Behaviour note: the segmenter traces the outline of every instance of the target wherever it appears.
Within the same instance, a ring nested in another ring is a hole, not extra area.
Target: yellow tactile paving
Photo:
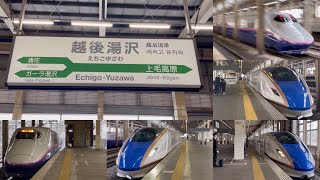
[[[256,152],[255,154],[254,150],[251,150],[250,155],[251,156],[252,168],[254,180],[265,180],[265,178],[259,163],[256,157]]]
[[[187,149],[188,144],[187,142],[183,142],[184,144],[183,143],[183,148],[180,155],[174,171],[171,177],[171,180],[181,180],[183,179],[184,171],[185,161]]]
[[[70,179],[71,165],[71,158],[72,158],[71,154],[71,150],[69,149],[67,149],[66,152],[64,159],[63,165],[60,171],[59,178],[59,180],[68,180]]]
[[[245,87],[245,84],[241,81],[240,80],[240,85],[242,90],[243,98],[244,107],[245,113],[245,119],[248,120],[258,120],[257,116],[250,99],[248,95],[247,91]]]

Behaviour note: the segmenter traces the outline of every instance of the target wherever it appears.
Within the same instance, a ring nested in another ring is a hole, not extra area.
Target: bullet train
[[[266,48],[274,49],[276,51],[280,53],[295,54],[305,54],[308,49],[312,46],[314,42],[314,38],[301,26],[293,16],[287,13],[282,13],[265,13],[264,19],[265,21],[265,36],[264,41]],[[246,26],[243,28],[239,28],[239,40],[252,45],[256,45],[257,23],[253,23],[254,28],[250,28]],[[233,27],[227,25],[226,30],[226,36],[232,38],[233,36]],[[222,30],[222,27],[217,27],[217,32],[221,34]],[[252,23],[248,23],[245,25],[250,25]]]
[[[313,177],[315,168],[315,162],[313,156],[308,148],[297,136],[292,133],[288,132],[278,131],[280,132],[272,132],[263,134],[259,136],[256,136],[249,140],[252,145],[253,145],[257,151],[259,148],[258,144],[260,143],[260,148],[261,152],[263,152],[289,175],[289,176],[298,178]]]
[[[177,147],[182,140],[183,135],[164,128],[141,128],[132,133],[129,137],[124,143],[120,150],[116,162],[117,168],[117,176],[132,179],[136,178],[140,178],[144,176],[161,160],[167,155],[176,147]]]
[[[113,132],[107,132],[107,147],[108,149],[115,148],[116,148],[115,134],[117,133]],[[119,133],[118,136],[118,147],[121,147],[123,143],[123,133]]]
[[[48,128],[40,127],[24,127],[16,130],[13,135],[8,146],[4,160],[5,164],[5,169],[7,173],[11,176],[16,177],[21,177],[24,179],[29,179],[50,159],[58,150],[60,146],[58,138],[57,133]]]
[[[305,117],[309,117],[313,115],[312,111],[312,107],[314,100],[307,85],[305,81],[294,69],[283,67],[269,67],[267,68],[261,69],[246,76],[246,81],[258,92],[266,99],[277,109],[285,116],[289,118],[295,118],[300,119]]]

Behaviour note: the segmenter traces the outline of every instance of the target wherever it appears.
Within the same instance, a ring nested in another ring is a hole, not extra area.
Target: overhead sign
[[[15,41],[11,59],[9,72],[7,81],[7,85],[13,87],[21,86],[26,87],[89,87],[125,87],[180,88],[199,88],[201,86],[194,43],[192,39],[135,39],[113,38],[92,38],[70,37],[46,37],[24,36],[17,36]]]

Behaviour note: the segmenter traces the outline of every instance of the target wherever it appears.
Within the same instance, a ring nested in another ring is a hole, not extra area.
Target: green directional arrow
[[[192,70],[192,69],[184,65],[157,64],[103,64],[81,63],[73,63],[69,58],[63,57],[23,57],[18,60],[19,62],[29,64],[64,64],[67,68],[62,71],[52,70],[22,70],[16,73],[17,76],[22,77],[35,77],[40,78],[38,77],[49,78],[63,78],[69,76],[73,72],[111,72],[134,73],[154,73],[185,74]]]

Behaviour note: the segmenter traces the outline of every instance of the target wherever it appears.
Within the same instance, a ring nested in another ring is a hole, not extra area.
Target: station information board
[[[102,38],[62,37],[17,36],[13,48],[7,82],[8,87],[89,87],[126,87],[178,88],[200,88],[201,84],[199,74],[197,57],[193,40],[189,39],[148,39]]]

